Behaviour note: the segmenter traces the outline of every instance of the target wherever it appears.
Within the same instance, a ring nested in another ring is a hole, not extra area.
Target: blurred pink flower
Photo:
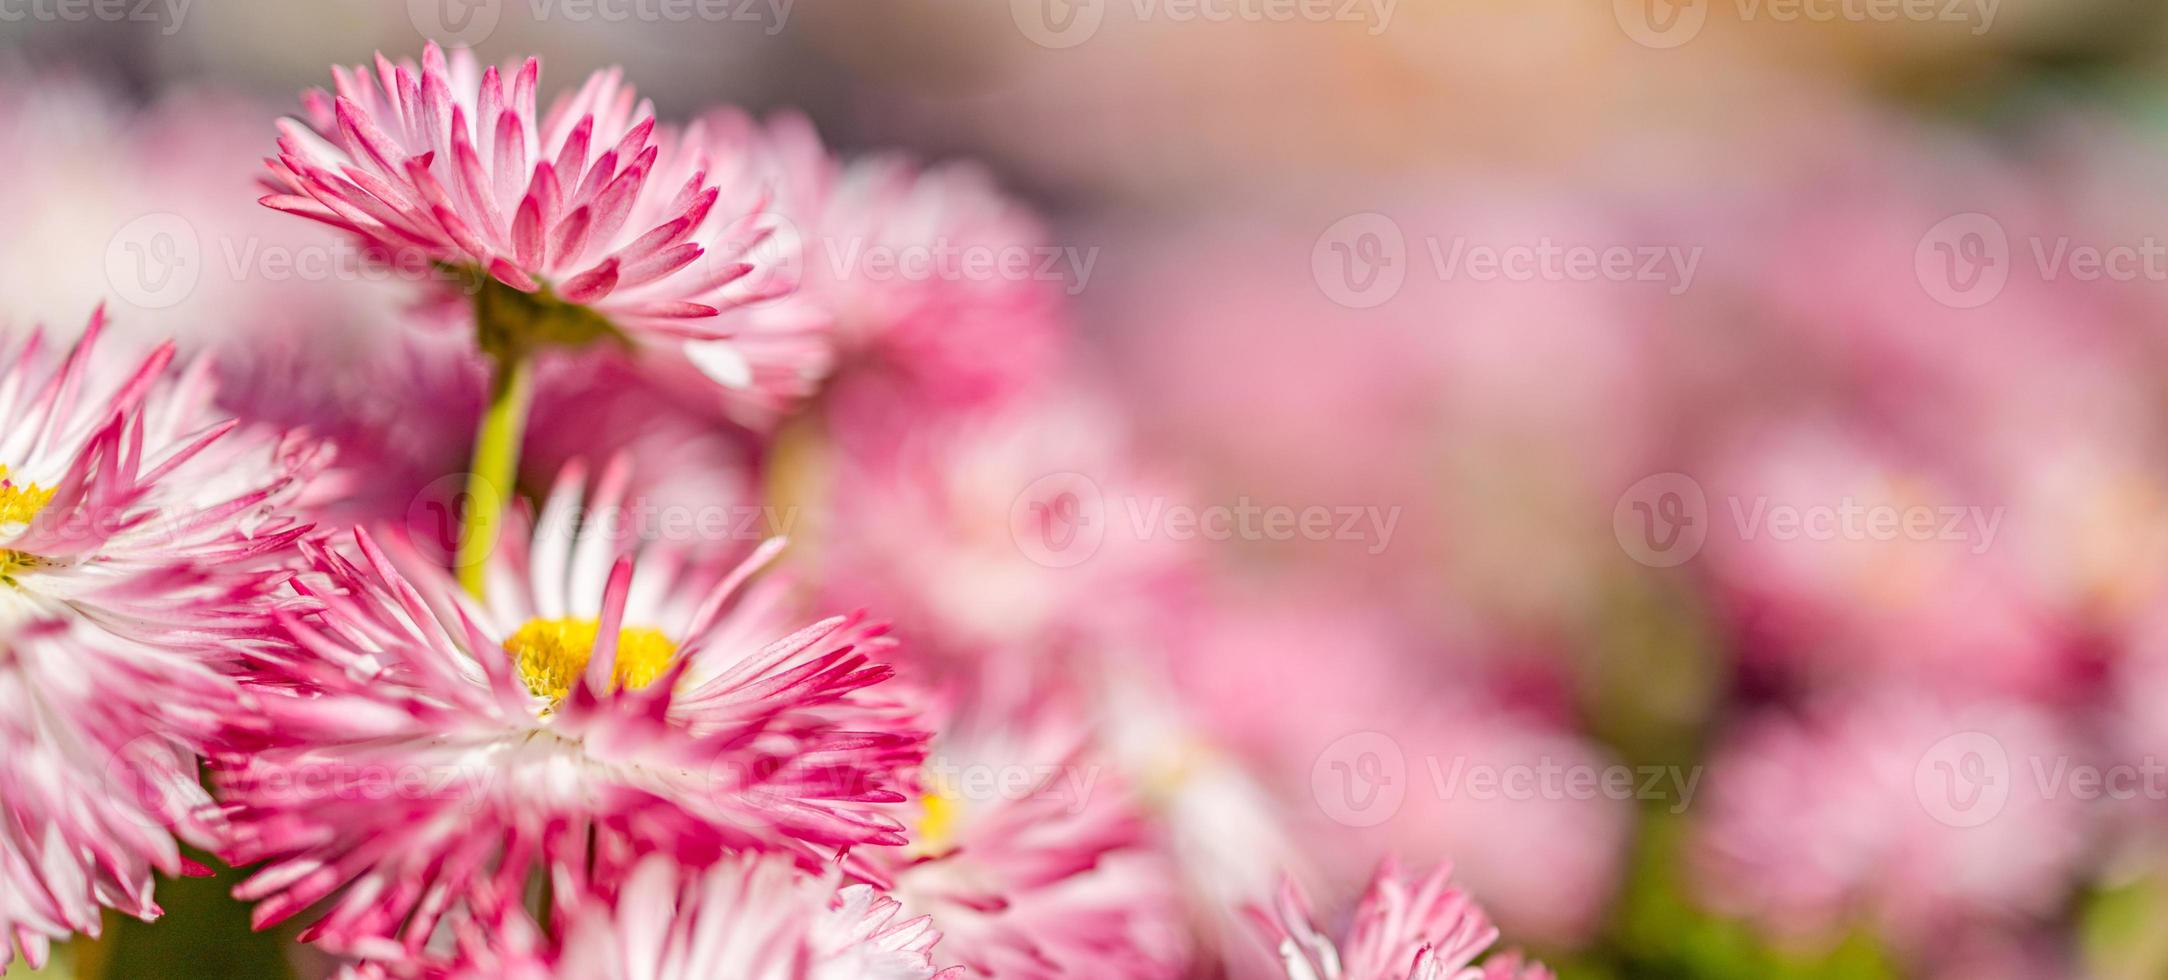
[[[2089,144],[2083,161],[2054,159],[2051,166],[2012,166],[1985,147],[1959,140],[1925,140],[1906,131],[1907,121],[1884,119],[1824,144],[1804,157],[1825,179],[1759,191],[1752,230],[1709,225],[1714,273],[1738,283],[1754,322],[1703,331],[1717,368],[1733,378],[1695,400],[1734,442],[1757,442],[1801,412],[1866,444],[1879,464],[1908,462],[1900,479],[1933,481],[1968,494],[1960,503],[2008,509],[1994,552],[1974,561],[2002,581],[1943,589],[1976,611],[2004,605],[2069,631],[2119,630],[2157,588],[2168,537],[2168,491],[2155,475],[2162,439],[2157,341],[2146,327],[2159,301],[2144,275],[2082,274],[2074,256],[2144,242],[2144,180],[2099,172],[2114,155]]]
[[[943,955],[987,977],[1048,978],[1071,976],[1172,977],[1182,976],[1177,903],[1166,859],[1148,850],[1149,827],[1133,789],[1091,745],[1090,727],[1058,704],[1044,703],[1016,712],[1011,720],[951,719],[929,753],[915,832],[907,848],[870,853],[907,911],[929,915],[944,935]]]
[[[1041,222],[1030,209],[1002,194],[986,170],[958,162],[928,168],[901,156],[881,155],[838,163],[805,119],[787,114],[762,129],[772,177],[781,189],[776,207],[800,236],[801,299],[828,322],[837,350],[839,380],[863,396],[906,401],[918,409],[967,406],[1010,397],[1051,377],[1062,334],[1059,301],[1067,281],[1049,276],[1051,247]],[[744,122],[726,117],[714,120],[717,131]]]
[[[153,871],[176,875],[194,867],[180,856],[174,835],[202,847],[212,842],[209,803],[197,783],[197,759],[224,720],[245,713],[230,675],[237,664],[273,641],[266,596],[286,578],[289,548],[307,530],[284,513],[305,491],[321,457],[308,443],[240,431],[208,410],[211,394],[204,364],[167,379],[172,346],[159,347],[128,373],[101,371],[93,353],[103,326],[99,313],[66,358],[55,358],[40,334],[0,349],[0,750],[0,950],[0,966],[12,960],[18,944],[32,965],[43,965],[52,940],[99,931],[102,907],[154,918]]]
[[[568,463],[606,451],[627,461],[638,493],[630,533],[683,545],[700,544],[717,553],[743,551],[770,537],[794,534],[797,515],[785,506],[763,501],[757,464],[763,442],[751,432],[731,423],[709,399],[684,397],[689,389],[653,383],[657,366],[605,351],[572,363],[552,364],[539,371],[537,397],[521,457],[524,482],[543,487]]]
[[[1959,703],[1936,696],[1886,692],[1822,701],[1796,718],[1773,714],[1751,719],[1723,742],[1708,772],[1694,865],[1702,892],[1721,913],[1740,916],[1794,942],[1825,942],[1856,922],[1870,926],[1908,954],[1933,954],[1947,936],[1965,928],[2014,928],[2052,916],[2062,905],[2084,851],[2088,817],[2072,786],[2052,781],[2087,760],[2053,717],[2014,702]]]
[[[2134,857],[2143,861],[2162,839],[2164,803],[2168,803],[2168,785],[2161,785],[2161,766],[2168,757],[2168,714],[2160,707],[2168,697],[2168,604],[2156,601],[2133,626],[2109,675],[2109,691],[2101,706],[2099,730],[2104,747],[2114,761],[2144,775],[2147,783],[2105,807],[2108,828],[2122,841],[2123,863],[2126,868]]]
[[[423,969],[418,975],[450,978],[534,980],[568,976],[601,980],[930,980],[960,976],[960,968],[941,970],[934,966],[940,935],[925,917],[904,918],[896,901],[865,884],[841,886],[836,874],[809,875],[781,856],[749,854],[723,860],[705,871],[688,871],[666,856],[642,860],[612,892],[614,901],[568,894],[562,948],[552,950],[515,905],[508,905],[508,921],[486,930],[467,930],[461,961],[447,969]]]
[[[239,94],[214,88],[175,89],[143,107],[88,77],[61,70],[31,75],[0,65],[0,142],[41,146],[41,153],[17,161],[0,191],[0,211],[10,215],[9,234],[0,237],[0,262],[8,271],[0,298],[0,320],[70,335],[97,305],[110,311],[108,331],[146,347],[171,339],[186,356],[213,350],[225,358],[249,358],[266,339],[304,340],[310,353],[327,361],[383,348],[404,331],[397,315],[412,291],[401,278],[414,270],[375,269],[360,261],[359,251],[327,229],[245,205],[260,192],[251,176],[259,161],[251,149],[267,110]]]
[[[1483,897],[1487,908],[1517,939],[1566,946],[1588,942],[1601,927],[1618,889],[1635,824],[1634,801],[1619,793],[1613,774],[1631,773],[1633,790],[1640,793],[1650,776],[1625,766],[1590,739],[1523,713],[1473,699],[1455,708],[1448,697],[1435,699],[1433,713],[1382,723],[1404,748],[1410,790],[1399,811],[1373,831],[1351,835],[1354,841],[1376,842],[1363,860],[1384,852],[1423,862],[1459,853],[1459,880]],[[1684,808],[1698,787],[1671,780],[1654,788],[1672,796],[1665,804]]]
[[[1324,583],[1288,576],[1224,596],[1185,618],[1171,668],[1185,705],[1211,737],[1249,760],[1282,796],[1295,801],[1293,819],[1326,845],[1311,845],[1337,867],[1367,867],[1388,853],[1424,863],[1459,854],[1458,873],[1513,936],[1564,945],[1585,941],[1598,926],[1618,883],[1633,822],[1632,800],[1597,787],[1617,760],[1553,716],[1556,712],[1484,676],[1480,658],[1464,647],[1425,639],[1371,596],[1353,595]],[[1335,771],[1380,746],[1390,746],[1374,776]],[[1317,670],[1319,652],[1329,650],[1335,670]],[[1327,879],[1324,886],[1355,888],[1360,882]]]
[[[1426,615],[1443,592],[1493,618],[1553,629],[1592,605],[1620,558],[1607,518],[1618,490],[1644,474],[1666,435],[1657,414],[1670,370],[1661,332],[1670,283],[1488,277],[1452,265],[1456,251],[1635,241],[1648,234],[1606,201],[1478,185],[1466,198],[1400,191],[1347,210],[1258,211],[1106,233],[1129,259],[1104,271],[1081,300],[1109,332],[1109,374],[1148,426],[1151,450],[1184,463],[1201,496],[1321,508],[1367,508],[1394,516],[1390,535],[1336,535],[1257,548],[1254,562],[1320,567],[1398,601],[1410,617]],[[1362,240],[1400,243],[1389,257],[1399,275],[1353,289],[1340,249]]]
[[[1710,534],[1705,549],[1720,592],[1734,617],[1754,630],[1743,656],[1756,667],[1773,667],[1809,689],[1824,690],[1885,683],[1925,685],[1936,691],[2025,697],[2059,704],[2086,693],[2094,676],[2070,627],[2030,591],[2026,574],[1999,533],[2014,518],[1991,482],[1951,477],[1945,462],[1895,444],[1867,427],[1813,416],[1743,433],[1717,454],[1706,487]]]
[[[358,560],[319,549],[314,573],[295,581],[305,604],[284,616],[300,650],[254,677],[267,727],[221,760],[217,783],[232,823],[222,854],[235,865],[269,861],[236,891],[267,925],[324,902],[327,913],[306,935],[363,956],[394,957],[419,951],[443,917],[490,894],[511,895],[539,868],[568,890],[626,871],[638,855],[659,852],[696,864],[732,850],[779,851],[813,870],[852,845],[902,845],[907,839],[883,804],[902,802],[924,745],[907,709],[868,691],[892,672],[876,659],[890,644],[857,616],[831,618],[788,633],[775,590],[744,585],[778,550],[766,546],[732,570],[712,569],[678,548],[631,550],[612,517],[625,497],[626,469],[608,469],[583,509],[584,468],[567,469],[534,527],[531,545],[507,539],[493,553],[483,603],[469,602],[444,570],[402,546],[395,561],[357,531]]]
[[[1081,300],[1091,321],[1105,326],[1108,380],[1129,412],[1151,423],[1138,429],[1148,451],[1179,461],[1203,499],[1293,505],[1398,507],[1405,513],[1386,549],[1374,541],[1281,544],[1255,548],[1259,560],[1333,561],[1335,570],[1413,594],[1435,594],[1441,516],[1435,503],[1439,404],[1446,368],[1437,352],[1443,329],[1415,296],[1383,308],[1353,309],[1336,304],[1318,288],[1308,266],[1318,229],[1270,221],[1213,222],[1199,229],[1104,230],[1110,253],[1132,257],[1101,272]]]
[[[1207,972],[1215,965],[1235,976],[1250,976],[1269,962],[1252,938],[1238,905],[1270,891],[1279,875],[1292,875],[1303,881],[1317,880],[1311,853],[1299,840],[1290,812],[1238,757],[1215,746],[1212,734],[1187,713],[1194,700],[1139,656],[1112,661],[1101,675],[1090,678],[1107,723],[1101,733],[1106,755],[1135,788],[1151,822],[1157,850],[1171,862],[1173,881],[1183,902],[1197,970]]]
[[[1406,876],[1393,861],[1384,862],[1357,907],[1344,936],[1337,941],[1318,930],[1306,899],[1291,880],[1284,882],[1270,907],[1251,910],[1262,936],[1284,961],[1287,980],[1553,980],[1552,972],[1538,964],[1525,964],[1515,952],[1493,958],[1481,968],[1472,964],[1498,939],[1498,932],[1470,896],[1451,884],[1451,864],[1441,864],[1422,877]]]
[[[835,420],[835,467],[814,510],[822,520],[809,560],[832,601],[889,610],[914,660],[995,700],[1027,699],[1047,680],[1089,665],[1129,634],[1180,606],[1184,585],[1192,574],[1193,551],[1167,524],[1167,512],[1181,503],[1129,449],[1113,407],[1079,396],[944,417],[897,432],[874,405]]]
[[[448,494],[460,482],[446,478],[467,468],[475,418],[480,418],[487,389],[487,365],[465,340],[439,330],[400,330],[396,335],[342,349],[325,349],[299,333],[272,331],[242,348],[216,352],[220,407],[256,424],[304,429],[333,447],[346,492],[312,498],[307,514],[322,525],[341,526],[403,521],[414,530],[439,489]]]

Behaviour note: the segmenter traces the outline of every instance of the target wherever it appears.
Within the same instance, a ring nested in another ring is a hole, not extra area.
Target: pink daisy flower
[[[1306,899],[1290,879],[1283,884],[1270,909],[1250,910],[1264,938],[1281,956],[1288,980],[1554,980],[1553,973],[1539,964],[1525,963],[1516,952],[1492,958],[1481,967],[1472,965],[1499,936],[1484,913],[1465,892],[1452,886],[1448,863],[1417,879],[1406,875],[1390,860],[1382,866],[1356,908],[1345,938],[1336,942],[1316,928]]]
[[[583,467],[569,467],[535,525],[531,547],[508,541],[495,549],[482,602],[469,601],[443,570],[397,544],[391,556],[363,531],[353,535],[359,561],[325,550],[295,588],[314,609],[285,616],[299,652],[263,676],[268,733],[223,764],[218,781],[234,827],[224,856],[236,864],[267,862],[238,892],[267,926],[323,901],[327,912],[307,935],[367,957],[417,953],[449,912],[487,913],[488,895],[519,895],[538,872],[565,893],[626,872],[637,855],[661,852],[698,864],[735,850],[779,851],[814,869],[855,845],[901,845],[908,839],[882,805],[902,801],[924,746],[907,710],[867,691],[892,673],[875,659],[891,645],[859,616],[834,617],[789,633],[783,628],[781,583],[744,584],[781,549],[775,540],[730,570],[710,570],[673,548],[625,549],[614,530],[629,470],[616,464],[601,476],[591,505],[582,513]]]
[[[161,381],[173,350],[162,346],[127,373],[101,371],[93,351],[104,324],[100,313],[71,352],[56,364],[37,333],[12,351],[0,346],[0,966],[19,944],[32,965],[44,963],[52,940],[99,930],[102,907],[149,919],[157,915],[151,874],[189,871],[174,838],[210,843],[196,758],[223,717],[234,713],[238,692],[225,669],[232,657],[261,643],[272,626],[259,601],[284,579],[283,558],[305,529],[280,513],[304,488],[319,458],[304,442],[254,438],[208,416],[208,364],[199,363],[170,385]]]
[[[1174,977],[1182,974],[1181,912],[1167,860],[1148,849],[1149,827],[1130,786],[1090,747],[1088,726],[1058,706],[1041,703],[1008,722],[980,720],[948,726],[929,756],[913,839],[907,849],[873,851],[864,857],[894,882],[893,894],[911,912],[929,914],[945,936],[943,953],[982,976],[1024,979],[1077,976]]]
[[[445,54],[432,43],[418,66],[377,57],[374,76],[366,68],[334,69],[335,92],[313,91],[303,98],[307,121],[284,120],[267,205],[340,228],[392,256],[421,257],[481,286],[483,345],[495,349],[613,339],[675,347],[719,382],[745,388],[758,373],[750,355],[807,356],[818,345],[739,342],[735,335],[746,324],[720,315],[790,290],[787,277],[755,273],[773,228],[754,185],[720,187],[711,176],[732,162],[711,160],[701,141],[657,128],[652,108],[614,70],[597,73],[545,113],[538,112],[539,60],[481,70],[467,49]]]
[[[737,980],[930,980],[960,976],[960,968],[936,969],[933,950],[942,937],[925,917],[905,918],[897,901],[864,884],[844,886],[832,868],[821,874],[807,874],[782,855],[746,855],[727,859],[704,871],[688,871],[666,856],[640,861],[610,901],[597,896],[575,896],[562,946],[552,950],[523,912],[488,932],[467,929],[462,936],[463,955],[453,967],[420,969],[418,975],[453,978],[521,978],[580,977],[601,980],[698,980],[721,977]]]

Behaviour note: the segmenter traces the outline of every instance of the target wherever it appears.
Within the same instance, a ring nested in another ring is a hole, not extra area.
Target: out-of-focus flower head
[[[1182,505],[1131,453],[1111,409],[1093,400],[1072,399],[948,417],[889,439],[886,419],[840,418],[836,425],[837,462],[822,491],[828,498],[811,557],[827,595],[840,602],[892,611],[913,656],[997,698],[1025,697],[1045,679],[1097,657],[1177,602],[1194,559],[1168,514]]]
[[[1551,628],[1587,609],[1619,555],[1606,519],[1616,490],[1643,475],[1663,432],[1652,420],[1665,370],[1656,313],[1699,272],[1698,253],[1681,244],[1661,253],[1662,281],[1586,281],[1531,266],[1525,275],[1476,272],[1474,255],[1668,240],[1637,225],[1621,205],[1589,199],[1546,200],[1507,188],[1487,188],[1481,203],[1423,194],[1365,194],[1361,206],[1225,218],[1134,236],[1121,250],[1142,255],[1103,272],[1083,299],[1110,327],[1113,369],[1126,400],[1152,419],[1153,450],[1188,463],[1201,492],[1215,498],[1375,514],[1375,530],[1299,537],[1259,556],[1332,569],[1423,611],[1442,590],[1491,615]],[[1394,274],[1349,250],[1377,243]]]
[[[1711,531],[1705,550],[1718,587],[1737,619],[1754,624],[1754,639],[1744,652],[1755,669],[1775,667],[1796,685],[1823,690],[1886,682],[2039,699],[2053,704],[2084,693],[2094,673],[2052,609],[2037,601],[2002,532],[2011,517],[1993,483],[1953,476],[1947,463],[1838,420],[1809,418],[1752,431],[1715,456],[1706,485]]]
[[[1238,753],[1283,800],[1306,834],[1331,843],[1312,847],[1330,868],[1368,868],[1386,853],[1425,862],[1457,854],[1460,880],[1484,895],[1487,906],[1512,935],[1566,945],[1585,940],[1598,925],[1619,878],[1632,821],[1630,804],[1616,792],[1593,788],[1614,760],[1559,718],[1559,705],[1469,669],[1466,647],[1450,647],[1457,668],[1442,671],[1438,642],[1416,634],[1371,596],[1351,594],[1326,584],[1288,575],[1251,590],[1217,597],[1185,619],[1170,667],[1184,706],[1215,740]],[[1352,890],[1361,882],[1327,877],[1320,884]],[[1485,779],[1518,780],[1512,788],[1484,787]],[[1331,650],[1333,670],[1318,670],[1317,657]]]
[[[266,925],[323,902],[327,912],[307,935],[364,957],[398,957],[419,951],[450,912],[485,914],[488,895],[516,895],[530,873],[545,869],[562,889],[627,872],[636,856],[661,851],[695,866],[731,851],[780,851],[813,870],[851,846],[903,845],[907,838],[884,804],[904,802],[924,746],[909,709],[868,690],[892,674],[880,658],[891,645],[859,616],[834,617],[789,632],[777,581],[745,585],[781,544],[765,546],[731,569],[671,547],[632,548],[611,516],[625,500],[627,467],[612,465],[583,509],[584,467],[568,468],[535,524],[530,545],[508,537],[493,551],[482,602],[469,602],[441,567],[394,543],[395,558],[356,531],[357,558],[325,549],[296,587],[311,606],[284,616],[300,650],[255,677],[268,730],[222,759],[217,781],[233,825],[222,855],[235,864],[269,862],[237,890]]]
[[[42,151],[17,162],[0,194],[0,209],[10,216],[10,234],[0,239],[0,320],[70,333],[98,303],[117,314],[108,329],[146,347],[171,338],[184,354],[218,350],[223,370],[268,338],[302,337],[320,355],[371,350],[395,335],[406,270],[373,268],[336,233],[251,207],[256,156],[249,148],[262,125],[264,109],[243,98],[215,90],[181,90],[139,107],[85,75],[0,66],[0,138],[12,145],[38,145]]]
[[[773,121],[761,131],[772,178],[781,189],[777,208],[800,235],[801,300],[827,321],[837,349],[836,380],[856,394],[924,409],[975,405],[1015,395],[1028,385],[1049,380],[1060,338],[1061,263],[1048,260],[1074,254],[1052,250],[1038,216],[1002,193],[985,170],[959,162],[926,168],[904,157],[878,156],[843,162],[833,159],[808,121],[792,114]],[[726,115],[713,120],[716,132],[745,124]]]
[[[2120,629],[2159,585],[2168,491],[2154,475],[2162,437],[2159,381],[2144,367],[2158,360],[2157,341],[2145,328],[2158,301],[2139,276],[2088,275],[2070,263],[2094,248],[2116,261],[2118,242],[2138,240],[2130,223],[2143,190],[2127,178],[2072,179],[2089,165],[2057,160],[2054,181],[2001,163],[1984,147],[1954,140],[1929,145],[1886,119],[1813,151],[1807,158],[1830,177],[1756,199],[1753,233],[1710,225],[1714,273],[1738,284],[1757,313],[1751,328],[1709,332],[1707,347],[1724,350],[1728,389],[1701,400],[1701,416],[1735,429],[1770,425],[1769,414],[1841,401],[1847,427],[1874,434],[1872,449],[1903,460],[1930,460],[1935,472],[1898,475],[1957,482],[1970,499],[1948,502],[2008,511],[1993,551],[1972,564],[1998,567],[2000,597],[1985,600],[1977,583],[1943,589],[1976,612],[2001,605],[2079,629]]]
[[[1114,762],[1135,790],[1152,822],[1158,851],[1171,859],[1174,882],[1180,893],[1199,969],[1217,961],[1236,976],[1249,976],[1267,963],[1237,909],[1240,904],[1270,891],[1278,875],[1291,874],[1305,881],[1317,879],[1310,854],[1299,845],[1286,808],[1234,754],[1222,750],[1211,741],[1212,733],[1185,712],[1188,703],[1162,673],[1135,656],[1123,658],[1092,679],[1103,686],[1098,695],[1105,717],[1120,720],[1101,731],[1105,757]]]
[[[1395,862],[1384,862],[1355,910],[1346,934],[1337,941],[1318,930],[1305,897],[1291,879],[1284,881],[1270,907],[1249,910],[1262,936],[1282,959],[1288,980],[1554,980],[1554,974],[1539,964],[1525,963],[1516,952],[1494,957],[1478,968],[1474,963],[1497,939],[1499,933],[1469,895],[1451,884],[1451,864],[1441,864],[1420,878],[1404,874]]]
[[[1091,726],[1072,709],[1050,699],[999,718],[952,719],[932,747],[925,770],[919,816],[909,847],[870,853],[907,911],[929,915],[944,935],[943,955],[989,977],[1045,978],[1069,976],[1171,977],[1181,975],[1180,911],[1167,859],[1149,850],[1146,817],[1128,782],[1093,748]]]
[[[1307,562],[1345,556],[1336,566],[1354,575],[1370,571],[1382,587],[1435,592],[1436,521],[1436,453],[1412,448],[1434,446],[1444,367],[1437,351],[1444,330],[1412,295],[1378,308],[1354,309],[1334,303],[1311,278],[1310,259],[1318,228],[1287,221],[1220,222],[1184,232],[1158,228],[1123,239],[1111,230],[1109,251],[1137,257],[1108,267],[1080,299],[1091,317],[1107,327],[1111,380],[1125,406],[1150,421],[1148,450],[1182,462],[1200,494],[1215,500],[1303,506],[1375,506],[1406,511],[1389,546],[1372,551],[1376,541],[1315,543],[1298,553]]]
[[[1855,924],[1871,928],[1909,955],[1932,958],[1945,938],[1972,929],[2007,929],[2051,915],[2064,899],[2083,851],[2087,818],[2082,803],[2041,776],[2084,761],[2055,718],[2017,702],[1975,702],[1886,691],[1857,697],[1823,699],[1799,716],[1755,717],[1723,743],[1707,775],[1695,863],[1702,892],[1719,912],[1746,918],[1792,942],[1827,943]]]
[[[2168,720],[2159,707],[2168,696],[2168,604],[2157,600],[2131,631],[2127,644],[2109,674],[2110,688],[2103,705],[2102,742],[2118,761],[2143,773],[2156,768],[2162,758],[2168,758]],[[2135,852],[2161,842],[2160,795],[2157,791],[2131,794],[2117,806],[2107,808],[2111,827],[2136,841]]]
[[[633,524],[627,532],[681,544],[698,541],[744,549],[768,538],[795,533],[795,515],[781,507],[762,504],[755,464],[760,442],[751,432],[730,423],[709,398],[688,388],[652,384],[654,369],[629,357],[602,353],[573,363],[551,364],[539,372],[537,397],[521,457],[523,482],[544,487],[567,465],[604,447],[628,461],[640,511],[627,515]]]
[[[781,855],[749,854],[728,858],[703,871],[689,871],[667,856],[642,860],[623,881],[596,895],[568,894],[560,900],[570,905],[561,946],[553,950],[515,904],[492,929],[463,929],[461,959],[448,968],[427,968],[420,975],[464,980],[578,977],[606,980],[928,980],[961,977],[960,968],[936,969],[936,949],[942,938],[926,917],[906,918],[896,900],[865,884],[843,885],[836,873],[808,874]]]
[[[787,292],[794,284],[784,277],[762,273],[757,253],[775,230],[754,187],[720,187],[712,177],[734,161],[712,161],[696,135],[663,131],[617,70],[598,72],[544,115],[538,111],[539,61],[482,69],[467,48],[447,56],[432,43],[419,66],[378,57],[373,76],[367,68],[334,69],[335,92],[314,91],[305,96],[306,121],[283,121],[268,205],[345,230],[399,261],[421,260],[452,270],[480,295],[484,348],[582,345],[607,339],[675,349],[719,383],[747,389],[761,376],[754,355],[817,356],[820,345],[737,338],[750,321],[721,314]]]
[[[431,268],[377,264],[346,235],[247,204],[255,195],[256,143],[268,110],[234,94],[210,90],[178,91],[141,108],[85,79],[54,71],[29,79],[0,67],[0,139],[45,149],[21,161],[0,191],[0,209],[11,216],[10,234],[0,239],[0,320],[74,330],[97,296],[114,315],[107,334],[149,346],[171,338],[182,355],[212,354],[220,409],[247,423],[279,429],[303,428],[337,447],[342,466],[367,475],[308,515],[325,522],[375,521],[400,515],[421,487],[463,465],[486,383],[479,357],[447,344],[449,330],[415,330],[414,286],[444,277]],[[408,411],[416,403],[440,408],[432,414]]]
[[[289,547],[308,530],[286,515],[323,460],[312,444],[240,430],[209,412],[208,363],[201,363],[168,380],[171,345],[152,350],[133,371],[102,371],[93,353],[104,324],[101,312],[65,358],[56,358],[40,334],[0,347],[0,754],[0,965],[12,959],[18,943],[33,965],[44,962],[52,940],[99,930],[102,907],[148,919],[159,912],[152,899],[152,874],[188,871],[174,835],[200,846],[211,844],[210,804],[197,782],[197,757],[241,700],[230,674],[237,662],[275,642],[266,597],[286,578]]]
[[[334,447],[346,493],[313,498],[308,515],[324,525],[343,526],[410,519],[429,499],[431,487],[446,487],[445,476],[465,469],[473,435],[473,419],[480,417],[488,385],[486,363],[456,336],[444,331],[400,330],[397,335],[346,349],[324,349],[306,337],[282,332],[263,337],[245,350],[221,350],[217,356],[221,407],[259,425],[304,428]],[[414,411],[416,405],[429,405],[429,412]]]
[[[1569,945],[1585,942],[1600,928],[1618,886],[1634,823],[1632,805],[1608,777],[1626,770],[1591,740],[1530,714],[1501,708],[1496,697],[1437,698],[1430,713],[1382,724],[1403,748],[1410,788],[1401,808],[1374,831],[1349,835],[1356,841],[1373,842],[1367,859],[1382,851],[1420,862],[1459,852],[1460,880],[1481,895],[1497,920],[1522,940]],[[1684,795],[1696,791],[1693,785],[1663,784],[1661,791]],[[1502,781],[1495,788],[1486,784],[1494,774]],[[1674,796],[1676,806],[1692,801]],[[1636,774],[1635,790],[1645,781]]]

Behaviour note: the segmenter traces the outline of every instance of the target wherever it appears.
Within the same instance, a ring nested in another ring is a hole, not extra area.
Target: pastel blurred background
[[[0,0],[0,321],[72,328],[102,299],[122,330],[219,350],[238,411],[301,417],[335,404],[374,470],[349,503],[356,519],[396,518],[433,478],[460,469],[467,431],[400,420],[418,404],[464,420],[478,402],[473,377],[390,378],[402,346],[427,342],[398,279],[352,266],[282,273],[269,263],[332,241],[252,203],[275,119],[334,65],[414,55],[426,38],[473,45],[489,60],[538,52],[558,84],[621,63],[664,115],[686,118],[715,103],[804,112],[835,147],[968,160],[1040,216],[1031,312],[1061,334],[1059,362],[1002,430],[898,434],[1000,526],[1035,477],[1086,473],[1147,547],[1045,582],[1010,549],[973,566],[962,529],[887,495],[818,519],[805,559],[837,597],[878,607],[944,658],[1015,638],[1035,609],[1087,607],[1120,621],[1062,625],[1124,653],[1091,661],[1118,708],[1105,720],[1177,843],[1198,976],[1252,975],[1210,910],[1255,897],[1288,864],[1339,909],[1387,853],[1422,865],[1448,856],[1506,934],[1571,977],[2168,977],[2168,217],[2168,5],[2111,0],[711,0],[127,0]],[[254,940],[215,880],[162,888],[171,918],[82,945],[52,976],[228,976]],[[671,493],[808,500],[803,460],[687,437]],[[607,443],[714,424],[653,409],[584,420]],[[142,279],[177,220],[195,241],[180,294]],[[1139,499],[1206,516],[1198,531],[1140,518]],[[554,466],[546,423],[529,455]]]

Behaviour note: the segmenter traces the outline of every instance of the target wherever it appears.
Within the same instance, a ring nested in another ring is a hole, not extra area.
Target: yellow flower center
[[[600,625],[594,618],[533,619],[520,627],[502,646],[514,659],[521,679],[533,693],[557,703],[563,699],[584,674],[598,637]],[[613,673],[616,686],[625,689],[639,689],[651,684],[668,670],[678,646],[658,630],[641,626],[620,629]]]
[[[0,464],[0,526],[15,524],[28,524],[50,500],[55,493],[55,489],[44,489],[33,483],[17,484],[9,479],[9,468],[4,464]]]
[[[0,463],[0,527],[28,524],[53,497],[55,490],[42,488],[33,483],[17,484],[9,479],[9,467]],[[0,583],[11,583],[16,574],[39,566],[42,562],[33,555],[0,547]]]
[[[958,822],[963,810],[962,800],[944,790],[935,788],[920,797],[921,813],[910,848],[914,855],[938,855],[953,849]]]

